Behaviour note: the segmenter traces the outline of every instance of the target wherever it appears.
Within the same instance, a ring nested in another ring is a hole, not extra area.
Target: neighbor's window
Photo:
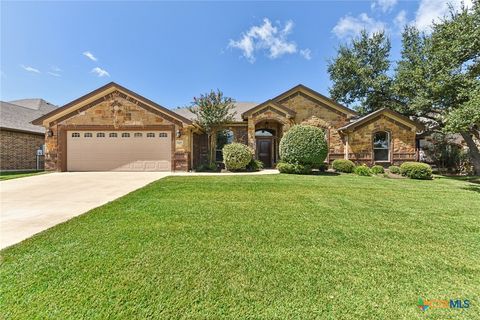
[[[374,157],[374,161],[389,161],[390,136],[389,132],[382,131],[378,132],[373,135],[373,145]]]
[[[130,137],[130,133],[122,133],[122,137],[125,138]]]
[[[92,133],[84,133],[84,137],[88,137],[89,138],[93,137]]]
[[[161,138],[165,138],[169,135],[167,133],[161,132],[163,133],[159,133],[159,137]]]
[[[114,138],[112,137],[116,138],[117,137],[117,133],[111,133],[110,132],[109,137]]]
[[[74,132],[73,134],[72,132],[72,137],[80,137],[80,133],[76,132]]]
[[[105,133],[97,133],[96,136],[98,138],[105,137]]]
[[[216,149],[216,161],[219,162],[223,161],[223,155],[222,150],[224,146],[224,145],[233,143],[234,139],[234,135],[233,131],[229,130],[222,130],[217,132]]]
[[[152,138],[150,137],[155,137],[155,133],[147,133],[147,137]]]
[[[140,138],[144,135],[142,133],[136,132],[138,133],[134,133],[134,137],[139,138]]]

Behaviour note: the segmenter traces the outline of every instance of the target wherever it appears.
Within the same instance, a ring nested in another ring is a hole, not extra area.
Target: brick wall
[[[42,135],[5,130],[0,130],[0,170],[13,170],[36,169],[36,151],[40,146],[44,144],[44,136]],[[43,161],[40,165],[43,167]]]

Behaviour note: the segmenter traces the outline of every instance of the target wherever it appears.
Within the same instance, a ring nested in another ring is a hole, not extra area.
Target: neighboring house
[[[32,123],[46,127],[46,169],[62,171],[98,171],[105,170],[128,171],[190,170],[206,160],[206,136],[195,123],[194,115],[187,109],[169,110],[117,84],[112,82],[37,119]],[[327,162],[337,159],[350,159],[359,163],[397,164],[417,159],[415,144],[416,135],[419,125],[408,118],[388,109],[379,110],[360,118],[356,112],[302,85],[299,85],[263,103],[235,103],[235,119],[220,131],[219,144],[237,141],[250,145],[255,151],[256,158],[264,162],[266,167],[273,167],[279,160],[279,143],[283,133],[295,124],[310,124],[325,129],[329,152]],[[217,145],[218,151],[222,145]]]
[[[55,109],[57,107],[41,99],[24,99],[7,102],[0,102],[0,170],[30,170],[37,169],[37,150],[42,148],[44,144],[45,138],[44,134],[45,130],[44,128],[31,124],[31,121]],[[43,168],[43,157],[38,164],[40,168]]]

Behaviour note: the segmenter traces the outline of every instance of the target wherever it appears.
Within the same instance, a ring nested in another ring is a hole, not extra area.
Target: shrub
[[[253,150],[246,145],[239,143],[231,143],[233,144],[228,144],[224,146],[222,150],[223,154],[224,163],[227,170],[233,170],[231,171],[240,170],[245,170],[247,165],[249,164],[253,157]]]
[[[355,167],[354,172],[356,174],[360,176],[371,176],[371,171],[369,167],[365,165],[363,165]]]
[[[320,128],[308,125],[295,125],[284,134],[280,142],[279,149],[280,156],[283,162],[294,164],[306,165],[317,168],[322,165],[327,155],[327,145],[324,131]]]
[[[379,174],[384,173],[384,168],[382,166],[378,165],[375,165],[371,167],[371,173],[376,175]]]
[[[401,172],[401,174],[410,178],[415,179],[431,179],[432,177],[432,170],[430,166],[430,165],[424,163],[416,162],[405,162],[400,166]]]
[[[209,164],[202,164],[200,165],[196,168],[196,172],[213,172],[218,171],[217,166],[215,163],[211,163]]]
[[[245,168],[249,171],[258,171],[263,169],[263,162],[259,160],[252,159]]]
[[[310,174],[312,171],[312,167],[308,165],[294,164],[283,162],[281,162],[277,164],[277,168],[281,173],[292,174]]]
[[[333,161],[332,166],[335,171],[347,173],[351,173],[353,172],[355,168],[355,164],[352,161],[344,159],[338,159]]]
[[[395,174],[400,174],[401,172],[401,171],[400,167],[393,165],[391,167],[390,165],[388,169],[390,173]]]

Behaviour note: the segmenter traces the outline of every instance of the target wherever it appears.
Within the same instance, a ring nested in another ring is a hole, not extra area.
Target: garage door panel
[[[80,132],[80,137],[72,137],[72,133],[77,131],[67,131],[67,167],[68,171],[171,171],[171,132],[159,131],[148,131],[155,134],[155,137],[147,137],[146,132],[142,132],[142,137],[134,136],[135,132],[127,131],[122,131],[116,132],[118,137],[109,137],[110,132],[106,131],[89,131],[93,137],[85,137],[84,132]],[[99,132],[104,133],[105,137],[96,137]],[[122,133],[129,133],[131,137],[122,137]],[[165,137],[160,137],[160,133]]]

